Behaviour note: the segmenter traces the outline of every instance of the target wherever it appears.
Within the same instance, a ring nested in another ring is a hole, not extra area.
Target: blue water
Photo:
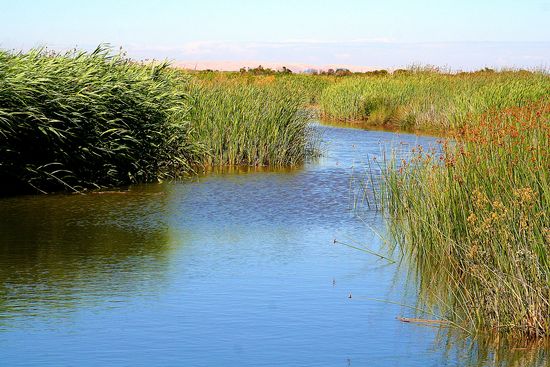
[[[360,218],[349,209],[353,202],[350,178],[353,172],[361,172],[364,163],[390,146],[406,151],[416,144],[435,145],[435,138],[323,126],[326,147],[324,157],[297,169],[266,172],[246,171],[208,174],[180,182],[130,187],[128,194],[27,196],[0,200],[0,366],[416,366],[445,366],[474,365],[493,365],[490,358],[480,360],[473,351],[439,342],[437,328],[401,323],[394,318],[412,313],[408,308],[384,301],[415,304],[414,282],[407,282],[403,270],[377,257],[333,242],[355,243],[380,252],[385,225],[377,210],[363,211]]]

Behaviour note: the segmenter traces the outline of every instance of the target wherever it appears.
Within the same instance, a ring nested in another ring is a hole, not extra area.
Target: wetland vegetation
[[[303,109],[304,96],[273,86],[264,86],[239,83],[197,83],[198,79],[165,63],[140,64],[100,47],[92,53],[73,51],[62,54],[36,49],[28,53],[0,52],[0,179],[1,193],[71,191],[177,178],[208,165],[297,165],[316,152],[316,141],[311,135],[308,115]]]
[[[522,338],[547,337],[550,333],[550,221],[548,208],[550,204],[549,158],[550,104],[545,100],[516,107],[487,111],[454,133],[452,142],[444,141],[441,153],[418,149],[410,162],[392,162],[386,170],[383,188],[384,208],[390,219],[390,226],[401,251],[412,260],[412,271],[420,281],[422,307],[439,310],[443,316],[473,332],[490,331]]]
[[[447,132],[452,129],[458,129],[469,123],[476,123],[472,117],[493,109],[500,109],[525,105],[543,98],[548,98],[550,90],[548,73],[542,72],[516,71],[504,71],[500,72],[486,71],[452,74],[440,72],[436,69],[418,68],[409,71],[374,77],[350,77],[325,89],[320,96],[320,105],[323,117],[345,121],[356,121],[367,120],[372,126],[386,126],[418,131]]]
[[[60,54],[38,49],[27,53],[0,52],[0,187],[2,195],[27,192],[75,191],[176,178],[214,166],[296,166],[319,153],[319,138],[309,124],[313,114],[339,121],[365,121],[370,125],[441,133],[441,149],[430,151],[418,149],[411,161],[386,161],[381,199],[397,247],[413,264],[411,271],[420,282],[421,304],[471,333],[493,331],[523,338],[547,337],[550,333],[550,185],[549,181],[550,77],[546,71],[484,71],[452,74],[430,69],[413,69],[396,73],[293,75],[286,69],[281,73],[250,73],[192,72],[175,69],[164,63],[141,64],[101,47],[90,53],[76,51]]]

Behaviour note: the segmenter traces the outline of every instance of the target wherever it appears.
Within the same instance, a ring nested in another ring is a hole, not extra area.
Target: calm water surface
[[[336,239],[352,244],[356,242],[375,250],[380,248],[385,226],[377,211],[369,211],[359,218],[350,211],[350,174],[370,157],[380,156],[383,146],[390,144],[405,151],[417,144],[434,145],[435,138],[324,126],[327,149],[324,158],[299,169],[285,171],[216,173],[182,182],[131,187],[128,194],[34,196],[0,199],[0,366],[215,366],[434,366],[493,365],[494,356],[482,356],[477,349],[442,341],[436,328],[399,323],[395,316],[411,314],[407,308],[373,299],[415,304],[414,290],[397,267],[375,257],[332,242]],[[541,366],[546,355],[541,353],[533,360]]]

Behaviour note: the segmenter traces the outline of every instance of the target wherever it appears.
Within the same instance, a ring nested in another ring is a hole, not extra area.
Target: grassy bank
[[[414,159],[408,163],[394,163],[386,172],[384,207],[391,220],[392,232],[400,248],[413,264],[415,274],[420,282],[422,306],[438,310],[445,317],[474,332],[494,331],[516,337],[541,337],[550,335],[550,197],[550,102],[544,101],[517,107],[491,110],[470,121],[464,121],[463,127],[455,135],[452,143],[443,142],[443,153],[417,151]]]
[[[391,127],[412,130],[444,131],[459,128],[472,121],[472,117],[494,108],[499,109],[524,105],[550,95],[550,78],[547,73],[522,71],[508,72],[485,72],[454,74],[446,74],[424,71],[410,71],[412,72],[375,77],[349,77],[326,88],[319,97],[322,114],[325,118],[346,121],[367,121],[370,125]]]
[[[399,250],[412,265],[413,276],[420,284],[420,308],[438,314],[471,333],[490,333],[505,334],[513,338],[537,338],[550,336],[550,184],[550,76],[544,72],[511,71],[503,72],[482,71],[473,73],[447,74],[422,70],[411,70],[403,73],[374,77],[352,76],[325,87],[319,99],[322,115],[333,120],[365,122],[369,125],[420,131],[437,132],[449,137],[441,141],[441,148],[427,152],[417,147],[410,162],[390,162],[384,169],[381,200],[390,225],[395,250]]]
[[[271,165],[280,166],[301,164],[306,156],[314,154],[317,140],[308,124],[308,112],[303,108],[306,102],[302,94],[288,93],[285,89],[275,85],[264,85],[237,83],[213,83],[195,82],[190,85],[192,100],[189,117],[193,127],[189,135],[190,139],[200,143],[205,152],[200,161],[208,165]]]
[[[257,86],[245,83],[236,86],[229,83],[208,83],[165,64],[142,64],[134,62],[100,47],[94,53],[76,52],[56,54],[41,49],[19,54],[0,51],[0,194],[28,192],[47,192],[60,190],[79,191],[85,188],[116,186],[178,177],[201,165],[218,164],[271,165],[298,164],[313,150],[306,116],[300,109],[307,102],[300,97],[285,95],[277,85]]]

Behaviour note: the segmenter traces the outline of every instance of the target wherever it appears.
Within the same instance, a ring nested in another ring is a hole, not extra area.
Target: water
[[[434,145],[435,138],[325,126],[326,152],[322,159],[298,169],[263,172],[241,170],[229,173],[214,173],[182,182],[135,186],[126,194],[32,196],[0,199],[0,365],[5,366],[152,366],[272,366],[285,365],[308,366],[426,366],[491,365],[495,355],[480,356],[478,348],[470,349],[458,343],[444,344],[436,328],[400,323],[395,316],[411,314],[408,308],[374,299],[414,304],[414,286],[406,282],[404,273],[386,261],[333,242],[359,243],[379,252],[385,224],[375,210],[365,212],[360,219],[350,211],[350,172],[360,172],[362,162],[379,154],[388,143],[404,151],[417,144]]]

